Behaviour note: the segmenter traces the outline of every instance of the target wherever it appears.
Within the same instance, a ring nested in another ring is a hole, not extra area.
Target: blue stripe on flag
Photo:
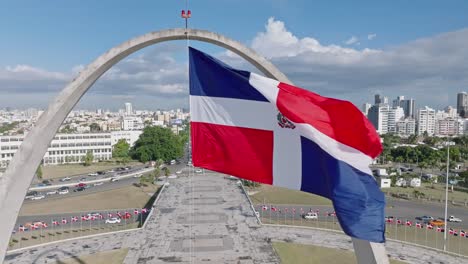
[[[302,173],[303,173],[301,190],[323,196],[332,200],[338,219],[344,232],[349,236],[369,241],[381,243],[385,241],[385,224],[384,220],[385,198],[373,177],[354,168],[342,161],[336,159],[322,149],[315,143],[307,138],[301,137],[302,159]]]
[[[240,99],[260,101],[268,102],[268,100],[253,87],[249,83],[250,72],[246,71],[236,70],[216,59],[204,53],[193,48],[189,47],[190,53],[190,95],[217,97]]]

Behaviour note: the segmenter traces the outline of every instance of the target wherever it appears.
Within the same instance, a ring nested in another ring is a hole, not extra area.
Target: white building
[[[396,133],[401,137],[408,137],[415,134],[416,132],[416,122],[414,119],[410,118],[406,118],[406,119],[401,120],[396,123]]]
[[[144,124],[141,118],[142,117],[137,117],[127,116],[122,119],[122,130],[141,130],[144,128]]]
[[[426,105],[425,108],[419,110],[418,119],[418,135],[422,135],[426,131],[429,136],[433,136],[435,133],[436,119],[435,117],[436,113],[434,109],[430,108]]]
[[[95,161],[104,160],[108,160],[112,158],[111,137],[111,133],[88,133],[84,134],[57,134],[49,145],[49,147],[43,159],[43,165],[54,165],[66,163],[79,163],[84,161],[84,158],[88,152],[92,152]],[[6,167],[13,157],[23,140],[24,136],[0,136],[0,167]]]
[[[388,131],[388,116],[389,106],[385,104],[383,105],[373,105],[369,110],[368,114],[368,118],[370,121],[374,126],[379,134],[386,134]]]
[[[112,131],[111,134],[111,143],[113,147],[120,139],[125,139],[126,142],[132,147],[138,139],[140,135],[141,135],[143,131],[141,130],[133,130],[129,131]]]
[[[132,104],[127,102],[126,104],[125,102],[125,115],[129,116],[133,115],[133,113]]]
[[[373,106],[369,103],[364,103],[362,106],[361,110],[363,113],[363,114],[367,116],[369,111],[369,109]]]
[[[404,119],[405,116],[403,108],[399,107],[395,107],[388,110],[388,121],[387,128],[389,133],[397,133],[397,122],[398,122],[403,119]]]
[[[463,135],[464,133],[464,123],[465,123],[463,119],[447,117],[447,118],[437,120],[436,124],[435,133],[436,135],[441,136],[454,136]]]

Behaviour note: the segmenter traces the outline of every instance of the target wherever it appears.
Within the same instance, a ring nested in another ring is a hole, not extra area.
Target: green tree
[[[125,139],[120,139],[114,146],[113,148],[112,155],[114,158],[119,159],[128,158],[129,156],[130,145],[129,145]]]
[[[84,158],[84,166],[89,166],[93,163],[94,157],[94,156],[91,150],[88,150],[85,157]]]
[[[144,162],[161,159],[165,161],[169,161],[177,158],[183,156],[183,148],[185,143],[182,138],[174,134],[170,129],[166,128],[159,127],[153,126],[149,126],[144,128],[143,132],[139,138],[136,142],[134,147],[130,150],[130,156],[134,159]]]
[[[170,171],[168,167],[163,167],[162,170],[164,171],[164,175],[167,176],[171,175],[170,174]]]
[[[36,171],[36,175],[39,180],[42,180],[43,176],[42,165],[39,165]]]
[[[100,126],[96,123],[91,123],[89,127],[90,127],[90,131],[93,132],[97,132],[101,131],[101,130]]]

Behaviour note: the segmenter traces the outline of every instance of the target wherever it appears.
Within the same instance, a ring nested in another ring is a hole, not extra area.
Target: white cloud
[[[377,37],[377,34],[373,33],[367,35],[368,40],[372,40]]]
[[[351,37],[343,43],[346,43],[344,44],[349,45],[358,44],[359,42],[358,43],[359,39],[355,36],[353,36]]]

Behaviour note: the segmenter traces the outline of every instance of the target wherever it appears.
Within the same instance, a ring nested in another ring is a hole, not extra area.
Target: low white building
[[[95,161],[104,160],[108,160],[112,158],[112,148],[111,133],[87,133],[83,134],[57,134],[49,145],[48,149],[44,156],[43,161],[43,165],[54,165],[66,163],[78,163],[83,162],[84,158],[88,152],[92,152]],[[7,166],[20,146],[24,138],[23,134],[15,136],[0,136],[0,167],[4,168]]]
[[[391,186],[391,179],[389,178],[380,178],[380,188],[390,188]]]
[[[112,131],[111,134],[111,138],[112,146],[113,146],[121,139],[125,139],[126,142],[132,147],[138,139],[140,135],[141,135],[143,131],[141,130],[130,130],[128,131]]]

